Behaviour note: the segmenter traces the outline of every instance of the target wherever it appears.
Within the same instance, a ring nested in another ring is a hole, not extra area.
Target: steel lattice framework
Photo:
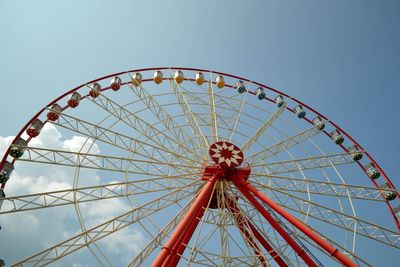
[[[12,266],[44,266],[74,257],[80,251],[86,251],[99,266],[115,266],[123,264],[130,266],[295,266],[330,266],[337,264],[348,266],[373,266],[373,255],[362,249],[369,246],[398,252],[400,248],[399,194],[386,174],[364,148],[335,123],[307,105],[271,87],[237,76],[214,71],[189,68],[162,67],[126,71],[99,78],[70,90],[41,109],[17,135],[5,154],[0,165],[1,175],[0,216],[15,216],[26,213],[37,215],[40,209],[44,217],[61,209],[71,209],[77,217],[64,219],[71,237],[54,239],[56,243],[31,255],[21,255]],[[8,194],[6,184],[15,183],[26,169],[38,176],[66,175],[70,187],[36,192],[21,190]],[[142,238],[138,245],[125,262],[106,245],[127,229],[139,233]],[[121,208],[120,214],[104,218],[95,216],[108,202]],[[51,129],[67,140],[80,140],[78,147],[51,143]],[[93,216],[91,221],[85,213],[89,207]]]

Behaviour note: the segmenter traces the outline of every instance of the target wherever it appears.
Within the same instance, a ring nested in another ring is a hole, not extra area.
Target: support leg
[[[329,243],[323,239],[317,234],[296,218],[285,210],[279,205],[260,192],[254,187],[244,180],[239,178],[235,180],[235,184],[248,194],[250,192],[256,196],[262,201],[283,217],[294,226],[302,232],[334,257],[345,266],[357,267],[357,265],[347,257],[343,254],[336,248]]]
[[[235,185],[240,191],[253,205],[263,216],[271,225],[285,240],[294,250],[304,261],[307,265],[313,267],[317,267],[317,265],[314,261],[296,241],[288,234],[285,230],[262,206],[248,190],[245,185],[246,184],[245,180],[241,177],[235,177],[233,181]]]
[[[185,233],[176,245],[166,260],[164,265],[162,266],[177,266],[181,256],[184,252],[186,248],[186,246],[190,240],[198,225],[198,224],[203,216],[205,211],[205,208],[208,203],[205,203],[205,204],[193,221],[192,223]]]
[[[247,221],[241,214],[239,210],[232,202],[234,200],[228,199],[226,201],[226,206],[237,224],[240,231],[245,237],[247,241],[252,248],[254,252],[259,259],[262,264],[263,267],[267,267],[268,266],[267,262],[258,245],[253,238],[253,237],[246,227],[246,223]]]
[[[238,216],[242,217],[244,218],[239,218],[240,221],[246,221],[245,225],[247,225],[250,229],[254,236],[267,251],[280,267],[289,267],[286,263],[273,248],[250,221],[241,214],[240,211],[239,207],[236,205],[236,201],[231,197],[227,197],[227,203],[230,208],[232,213],[234,212],[238,214]]]
[[[162,248],[160,253],[152,264],[151,267],[161,267],[170,253],[173,247],[188,228],[196,215],[197,215],[200,209],[202,209],[205,202],[208,201],[212,194],[215,183],[217,180],[220,172],[217,172],[209,179],[201,191],[191,207],[175,231],[167,242]]]

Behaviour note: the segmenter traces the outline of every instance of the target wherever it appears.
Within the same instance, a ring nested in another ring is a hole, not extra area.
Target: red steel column
[[[313,267],[317,267],[317,265],[302,248],[283,228],[262,206],[247,189],[245,180],[240,177],[236,177],[232,180],[236,186],[240,191],[254,206],[263,216],[271,225],[285,240],[295,251],[304,261],[307,265]]]
[[[300,221],[295,217],[289,213],[276,203],[260,192],[254,187],[247,182],[244,181],[244,179],[238,179],[235,184],[237,183],[242,189],[240,189],[247,192],[245,193],[251,192],[255,195],[266,204],[283,217],[294,226],[306,235],[334,257],[345,266],[349,266],[354,267],[359,266],[347,257],[343,254],[336,248],[326,241]]]
[[[259,232],[249,221],[248,223],[250,228],[254,235],[269,253],[273,259],[277,262],[280,267],[288,267],[288,265],[286,263],[279,255],[271,246],[267,241]]]
[[[154,267],[161,267],[168,256],[171,252],[171,250],[190,225],[194,218],[197,214],[199,210],[203,208],[203,203],[208,200],[211,196],[215,183],[219,176],[219,172],[216,172],[207,182],[201,191],[191,207],[188,212],[182,220],[177,227],[175,231],[167,242],[163,247],[161,251],[151,266]]]
[[[247,221],[247,225],[249,226],[251,231],[260,243],[267,251],[270,255],[277,263],[280,267],[289,267],[286,263],[261,234],[249,220],[245,220]],[[233,211],[238,212],[240,211],[235,202],[230,198],[229,201],[229,206],[233,208]],[[243,217],[243,215],[239,214],[240,217]]]
[[[175,245],[170,254],[163,265],[164,266],[177,266],[182,254],[184,253],[187,244],[190,240],[198,225],[198,224],[203,216],[205,211],[205,207],[206,207],[208,203],[207,199],[207,203],[203,203],[203,206],[192,222],[188,229],[187,229],[185,233]]]
[[[238,225],[239,229],[242,233],[247,239],[247,241],[253,249],[254,252],[259,258],[264,267],[267,267],[268,265],[264,256],[260,254],[261,252],[260,248],[259,247],[249,232],[246,228],[242,221],[246,220],[244,219],[239,212],[239,211],[236,206],[233,205],[230,201],[226,201],[227,207],[232,215],[232,216]]]

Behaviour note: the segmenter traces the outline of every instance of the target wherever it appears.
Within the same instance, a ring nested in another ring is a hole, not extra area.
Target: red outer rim
[[[351,142],[364,152],[364,154],[375,166],[379,171],[385,180],[396,192],[397,199],[400,200],[400,195],[397,190],[384,171],[366,150],[351,136],[335,123],[322,114],[317,111],[306,104],[272,87],[238,76],[221,72],[203,69],[179,67],[156,67],[154,68],[144,68],[125,71],[112,74],[101,77],[80,85],[68,91],[52,101],[44,107],[35,115],[34,115],[20,131],[12,142],[13,143],[22,135],[32,122],[44,112],[46,108],[50,106],[72,93],[80,89],[86,85],[116,76],[129,73],[162,70],[171,70],[194,71],[216,74],[241,80],[260,86],[273,92],[284,96],[301,105],[305,108],[324,119],[348,138]],[[400,234],[400,222],[398,221],[396,216],[389,201],[385,200],[391,214],[397,226],[399,232]],[[10,145],[4,155],[0,164],[0,169],[2,169],[10,152],[11,145]],[[371,181],[378,190],[380,186],[371,178],[367,175],[366,171],[359,161],[357,163]],[[285,108],[294,114],[294,110],[289,107]],[[312,124],[311,120],[305,117],[305,121]],[[342,145],[339,146],[347,153],[347,149]],[[142,82],[152,81],[152,79],[143,79]],[[274,102],[274,99],[266,98],[267,101]],[[323,132],[330,138],[329,132],[324,131]],[[5,189],[5,183],[1,185],[1,189]],[[103,91],[108,89],[111,87],[107,87],[101,90]],[[67,109],[70,106],[66,105],[63,110]],[[190,78],[185,78],[185,80],[195,80]],[[228,85],[224,86],[234,88],[234,86]],[[121,86],[128,83],[130,82],[121,83]],[[247,91],[252,94],[255,95],[255,92]],[[163,80],[168,80],[171,78],[163,78]],[[88,96],[84,95],[81,100]],[[32,138],[28,138],[28,143]],[[47,123],[47,119],[46,121],[43,123]]]

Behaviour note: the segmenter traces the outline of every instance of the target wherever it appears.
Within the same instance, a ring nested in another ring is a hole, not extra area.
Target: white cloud
[[[142,233],[135,229],[125,228],[105,239],[100,242],[105,245],[107,250],[113,253],[121,255],[125,257],[124,261],[126,262],[132,259],[133,255],[137,255],[140,251],[142,247],[146,244],[146,240]]]
[[[23,176],[19,175],[17,171],[12,175],[12,181],[10,178],[10,183],[7,184],[6,190],[8,195],[27,194],[31,193],[44,192],[59,190],[67,189],[72,187],[71,183],[54,180],[51,179],[51,177],[45,176],[34,177],[32,176]]]
[[[43,128],[39,136],[35,138],[33,138],[30,142],[30,146],[35,147],[41,147],[54,148],[59,146],[62,136],[55,126],[49,123],[47,123]],[[25,132],[22,137],[27,140],[27,136]]]
[[[7,240],[10,242],[0,242],[0,256],[9,264],[33,254],[49,246],[59,242],[81,231],[73,205],[5,215],[0,216],[0,223],[3,228],[0,232],[0,240]],[[72,188],[75,172],[74,168],[53,165],[35,164],[18,161],[15,164],[15,169],[5,189],[7,196],[42,192]],[[96,154],[100,153],[100,148],[91,140],[81,136],[74,136],[64,140],[62,135],[52,124],[46,124],[39,136],[30,142],[29,146],[51,148],[69,151]],[[138,230],[127,228],[114,234],[99,242],[107,254],[109,253],[118,254],[120,258],[129,259],[134,255],[144,243],[144,237]],[[121,199],[111,199],[103,201],[85,203],[80,206],[85,222],[86,228],[101,223],[129,210],[129,206]],[[79,186],[97,185],[101,180],[94,170],[81,169],[79,173]],[[69,266],[85,266],[86,262],[81,263],[81,253],[77,252],[68,257]],[[13,136],[5,137],[0,136],[0,154],[3,155],[14,138]]]
[[[72,139],[66,140],[62,143],[62,148],[69,151],[74,152],[88,153],[92,154],[96,154],[100,153],[100,151],[97,144],[93,143],[93,141],[84,137],[78,136],[73,136]]]
[[[0,152],[1,158],[2,158],[7,149],[15,137],[14,136],[4,137],[0,136]]]

